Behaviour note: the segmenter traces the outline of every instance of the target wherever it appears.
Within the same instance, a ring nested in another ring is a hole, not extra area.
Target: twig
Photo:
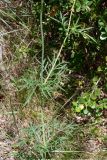
[[[8,34],[9,34],[20,31],[25,30],[23,29],[19,29],[11,31],[7,32],[2,33],[4,32],[0,32],[0,36],[4,36]]]

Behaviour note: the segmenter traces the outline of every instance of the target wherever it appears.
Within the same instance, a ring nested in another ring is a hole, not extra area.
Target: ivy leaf
[[[76,109],[76,112],[80,113],[84,108],[84,106],[85,105],[81,104],[77,107],[76,107],[75,111]]]
[[[106,40],[107,38],[107,34],[104,32],[102,32],[100,36],[100,40]]]
[[[86,116],[88,114],[88,110],[86,109],[83,111]]]

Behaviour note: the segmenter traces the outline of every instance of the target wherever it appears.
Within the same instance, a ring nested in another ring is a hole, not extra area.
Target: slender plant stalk
[[[43,83],[43,76],[44,62],[44,39],[43,24],[43,8],[44,0],[41,0],[41,6],[40,19],[40,23],[41,35],[42,47],[42,51],[41,66],[41,76],[40,74],[41,80],[42,85]],[[44,116],[43,107],[44,105],[43,100],[43,96],[41,92],[41,119],[42,125],[43,139],[44,146],[46,146],[45,129]]]
[[[41,7],[40,20],[40,24],[41,34],[42,48],[42,52],[41,65],[41,80],[43,84],[43,75],[44,61],[44,39],[43,26],[43,6],[44,0],[41,0]]]
[[[13,120],[15,127],[17,131],[17,134],[19,134],[19,130],[17,125],[17,121],[15,115],[13,106],[11,102],[11,96],[10,99],[10,105],[13,118]]]
[[[84,152],[88,154],[93,154],[93,153],[86,151],[88,152],[84,151],[80,151],[72,150],[73,151],[67,150],[69,151],[63,150],[56,150],[54,151],[50,151],[53,153],[84,153]]]
[[[45,133],[45,129],[44,116],[43,108],[41,106],[41,117],[42,127],[42,131],[43,143],[45,147],[46,145],[46,140]]]
[[[74,0],[71,10],[69,21],[67,30],[66,37],[65,37],[63,42],[59,50],[58,54],[52,67],[44,82],[44,84],[46,84],[52,73],[55,67],[57,62],[64,47],[66,42],[69,35],[70,27],[73,13],[75,4],[76,2],[76,0]]]

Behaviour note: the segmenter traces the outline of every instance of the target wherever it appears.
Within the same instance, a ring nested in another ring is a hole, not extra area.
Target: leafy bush
[[[100,79],[99,80],[95,79],[94,77],[93,82],[92,91],[88,91],[81,94],[81,96],[77,98],[77,101],[74,101],[72,102],[74,111],[78,113],[81,113],[87,115],[97,115],[97,116],[102,114],[103,109],[107,109],[107,100],[106,98],[102,100],[101,99],[101,89],[97,86]],[[95,81],[97,80],[97,82]]]

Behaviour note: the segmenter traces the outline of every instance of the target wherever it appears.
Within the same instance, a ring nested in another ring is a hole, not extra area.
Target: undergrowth
[[[28,1],[24,0],[19,2],[7,0],[8,1],[3,1],[3,5],[0,9],[1,30],[0,35],[9,43],[3,60],[4,62],[6,72],[8,72],[8,78],[13,88],[7,88],[9,92],[14,92],[13,96],[10,94],[14,108],[12,111],[15,123],[17,123],[15,117],[17,117],[23,122],[27,118],[27,126],[24,128],[23,124],[19,133],[19,138],[14,147],[16,151],[16,157],[19,159],[31,160],[35,159],[64,158],[69,158],[77,159],[83,157],[82,153],[86,152],[85,151],[84,145],[78,145],[78,143],[84,143],[89,135],[85,135],[82,131],[78,132],[84,126],[80,126],[74,123],[78,123],[78,118],[80,123],[93,123],[101,118],[107,117],[107,57],[106,53],[107,47],[106,41],[107,37],[107,19],[106,21],[107,12],[106,1],[94,0],[73,0],[61,1],[57,0],[45,1],[46,0],[36,1],[30,0]],[[1,83],[1,88],[3,96],[0,96],[0,102],[6,93],[5,88],[6,83],[3,87]],[[20,128],[20,123],[16,125]],[[3,78],[4,74],[2,74],[1,80]],[[66,156],[70,153],[69,157]],[[77,139],[77,134],[79,138]]]

